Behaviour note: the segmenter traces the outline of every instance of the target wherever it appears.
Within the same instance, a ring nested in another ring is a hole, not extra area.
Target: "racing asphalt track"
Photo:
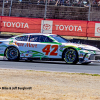
[[[3,60],[3,57],[0,57],[0,69],[16,69],[31,70],[44,71],[48,71],[61,72],[76,73],[87,73],[96,74],[100,74],[100,63],[91,63],[88,65],[80,65],[82,64],[73,65],[69,64],[71,65],[64,63],[66,62],[60,61],[35,61],[29,62],[31,61],[26,62],[23,60],[21,60],[18,62]]]

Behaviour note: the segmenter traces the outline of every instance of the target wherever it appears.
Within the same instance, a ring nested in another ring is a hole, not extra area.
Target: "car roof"
[[[57,34],[52,34],[48,33],[50,34],[42,33],[24,33],[26,34],[17,35],[11,38],[14,38],[27,35],[45,35],[46,36],[55,35]]]
[[[24,34],[21,35],[43,35],[47,36],[51,35],[55,35],[56,34],[52,34],[48,33],[50,34],[46,33],[28,33]]]

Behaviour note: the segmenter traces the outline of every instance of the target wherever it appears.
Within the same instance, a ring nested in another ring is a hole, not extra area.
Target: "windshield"
[[[68,40],[58,35],[50,35],[50,36],[60,43],[64,43],[69,42]]]

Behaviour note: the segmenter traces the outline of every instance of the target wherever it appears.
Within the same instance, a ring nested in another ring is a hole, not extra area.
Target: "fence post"
[[[90,21],[91,0],[89,0],[89,11],[88,11],[88,21]],[[88,40],[88,36],[87,36],[87,40]],[[88,25],[87,25],[87,28],[88,28]],[[89,23],[87,22],[87,24]],[[87,32],[87,31],[86,31]],[[87,34],[87,33],[86,33]]]
[[[46,0],[45,5],[44,17],[43,23],[41,24],[43,24],[42,27],[42,34],[44,30],[43,31],[44,20],[46,19],[47,7],[47,0]]]
[[[2,12],[2,16],[4,16],[4,2],[5,4],[4,0],[3,1]]]
[[[2,15],[0,16],[4,16],[4,2],[5,4],[4,0],[3,1],[2,11]],[[0,19],[0,29],[1,27],[1,17]],[[0,33],[1,35],[1,30]]]
[[[11,0],[10,8],[9,13],[9,17],[11,15],[12,3],[13,0]]]
[[[90,21],[90,15],[91,5],[91,1],[89,0],[89,6],[88,17],[88,21]]]
[[[47,7],[47,0],[46,0],[45,7],[44,17],[44,21],[46,19]]]

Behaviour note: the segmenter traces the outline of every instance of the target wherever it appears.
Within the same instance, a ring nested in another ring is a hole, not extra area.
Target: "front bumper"
[[[95,54],[95,55],[92,54],[91,56],[90,54],[89,61],[94,62],[100,62],[100,55]]]
[[[86,54],[84,57],[79,59],[79,62],[82,63],[97,62],[99,63],[100,61],[100,55],[92,54]]]
[[[100,51],[95,51],[95,53],[90,52],[92,53],[85,53],[84,56],[79,58],[79,62],[82,63],[97,62],[100,62]]]

